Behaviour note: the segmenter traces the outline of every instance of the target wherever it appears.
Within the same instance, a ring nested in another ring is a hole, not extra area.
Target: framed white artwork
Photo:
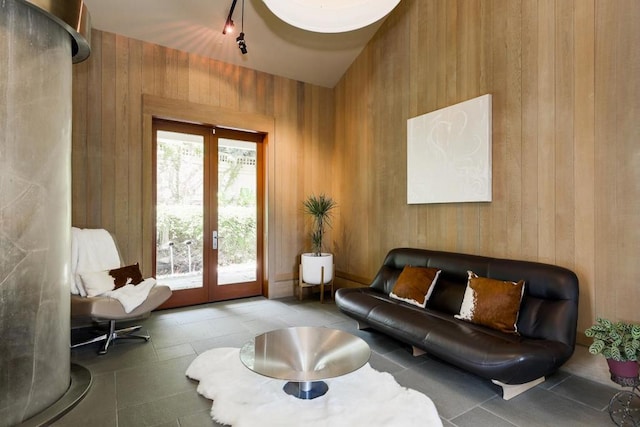
[[[491,126],[492,122],[491,95],[488,94],[407,120],[407,204],[447,203],[466,202],[490,202],[492,197]]]

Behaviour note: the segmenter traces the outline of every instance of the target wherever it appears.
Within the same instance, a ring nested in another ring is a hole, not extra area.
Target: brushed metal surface
[[[91,22],[89,11],[84,4],[83,0],[21,0],[26,4],[35,8],[63,27],[71,35],[72,49],[72,59],[73,63],[81,62],[88,58],[90,54]]]
[[[266,332],[256,337],[241,348],[240,357],[243,364],[255,372],[273,378],[301,382],[317,381],[340,376],[354,371],[366,364],[370,357],[371,351],[367,343],[360,338],[340,330],[318,327],[294,327]]]
[[[72,75],[69,35],[62,27],[42,13],[20,1],[4,1],[0,2],[0,164],[0,205],[3,211],[0,226],[0,244],[3,260],[0,267],[0,427],[16,426],[51,406],[65,394],[70,385],[70,304],[69,293],[71,241],[70,230],[71,225]]]

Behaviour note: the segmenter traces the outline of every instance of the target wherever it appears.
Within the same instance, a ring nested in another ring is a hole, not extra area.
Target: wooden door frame
[[[256,187],[257,193],[257,236],[264,235],[264,219],[265,215],[264,206],[264,135],[260,133],[235,130],[221,127],[215,127],[215,142],[220,137],[228,139],[251,142],[256,143],[257,157],[256,171],[257,177]],[[212,301],[220,301],[256,295],[243,295],[241,294],[253,293],[256,285],[240,284],[219,285],[217,282],[212,288],[213,294],[210,299]],[[262,272],[263,268],[264,240],[258,238],[256,255],[258,263],[256,267],[256,280],[263,291],[264,276]],[[217,255],[219,254],[219,250],[209,252],[211,256],[210,261],[211,265],[218,265]],[[210,203],[214,203],[219,207],[219,203],[213,191],[211,195],[212,198]],[[218,223],[215,228],[220,232],[220,224]],[[214,275],[214,271],[209,272]]]
[[[250,123],[252,130],[264,134],[264,160],[263,164],[264,190],[264,230],[262,238],[263,244],[263,276],[262,295],[268,298],[270,293],[269,285],[275,272],[274,257],[269,255],[275,253],[275,241],[269,235],[269,230],[275,229],[275,170],[270,166],[275,156],[275,118],[255,113],[242,112],[204,104],[199,104],[149,95],[142,95],[142,136],[143,170],[153,170],[153,118],[195,123],[210,126],[243,129]],[[145,275],[150,275],[153,267],[152,260],[156,249],[151,244],[155,230],[155,209],[153,203],[153,178],[151,173],[143,173],[142,186],[142,255],[141,269]]]

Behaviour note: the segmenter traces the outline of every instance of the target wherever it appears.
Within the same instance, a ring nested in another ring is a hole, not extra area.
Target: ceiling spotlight
[[[222,34],[225,35],[228,33],[232,33],[234,28],[234,24],[232,18],[233,14],[236,4],[237,0],[233,0],[231,5],[230,10],[223,29]]]
[[[229,33],[232,33],[234,29],[234,24],[232,19],[228,18],[226,22],[225,23],[224,30],[223,28],[222,34],[225,35]]]
[[[242,54],[247,54],[246,41],[245,43],[244,36],[244,32],[241,32],[239,36],[236,39],[236,41],[240,50]]]

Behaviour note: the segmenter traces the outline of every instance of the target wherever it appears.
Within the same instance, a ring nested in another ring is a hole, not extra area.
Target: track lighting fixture
[[[225,35],[229,33],[232,33],[234,29],[234,24],[232,19],[228,18],[223,29],[222,34]]]
[[[224,25],[223,29],[222,34],[225,35],[229,33],[232,33],[234,29],[234,24],[232,18],[233,14],[236,4],[237,0],[233,0],[230,9],[229,13]]]
[[[247,52],[246,43],[244,39],[244,1],[246,0],[242,0],[242,4],[241,23],[241,31],[240,35],[236,38],[236,41],[240,50],[243,55],[248,53]]]
[[[247,54],[247,50],[246,43],[244,38],[245,36],[243,28],[244,24],[244,0],[242,0],[241,30],[240,35],[236,38],[236,42],[242,54]],[[233,32],[234,25],[232,18],[233,14],[237,1],[238,0],[233,0],[230,9],[228,16],[226,20],[225,25],[222,31],[223,35]]]
[[[247,54],[247,50],[246,45],[244,38],[244,32],[241,32],[239,36],[236,39],[236,41],[240,50],[242,54]]]

